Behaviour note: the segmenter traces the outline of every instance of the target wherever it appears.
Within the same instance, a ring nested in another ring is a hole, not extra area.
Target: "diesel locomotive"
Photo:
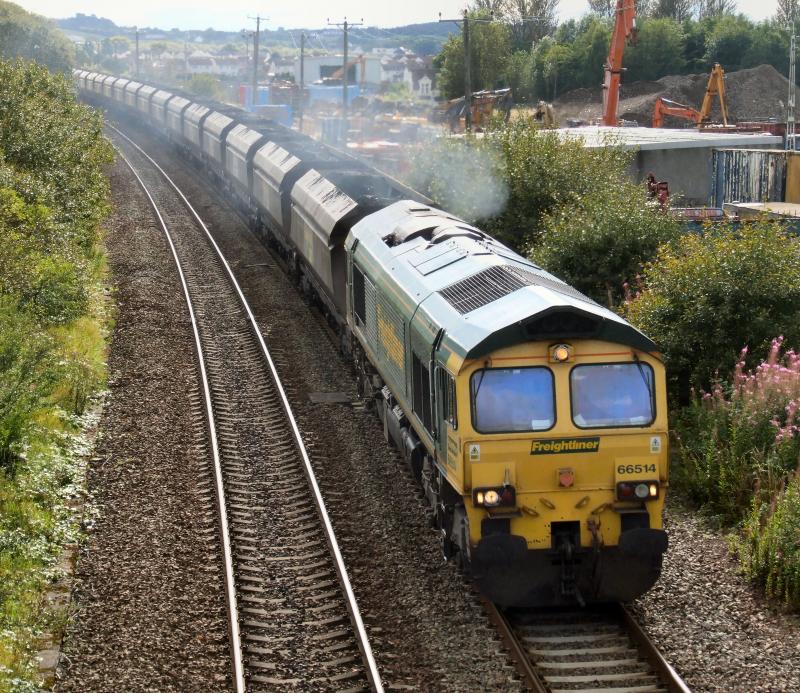
[[[78,87],[88,101],[150,125],[218,180],[247,214],[253,229],[281,253],[302,290],[315,298],[341,337],[342,348],[357,368],[362,396],[375,404],[387,440],[395,444],[419,480],[446,556],[459,562],[491,600],[507,607],[630,600],[650,588],[658,577],[667,543],[661,515],[668,483],[668,441],[665,369],[655,344],[626,321],[466,222],[432,206],[425,198],[353,158],[284,127],[226,105],[207,102],[124,78],[77,70]]]

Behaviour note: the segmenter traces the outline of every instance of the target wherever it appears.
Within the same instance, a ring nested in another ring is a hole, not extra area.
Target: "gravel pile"
[[[782,612],[759,596],[743,579],[723,537],[718,532],[710,530],[697,515],[671,498],[667,503],[666,522],[670,543],[661,579],[651,591],[634,604],[635,613],[668,660],[681,675],[693,691],[748,692],[800,691],[800,618]]]
[[[726,100],[730,118],[733,122],[770,117],[785,118],[785,103],[788,92],[789,81],[770,65],[762,65],[757,67],[725,73]],[[653,82],[645,81],[622,83],[618,111],[619,118],[638,122],[647,126],[651,125],[656,99],[660,96],[699,110],[702,104],[710,73],[689,75],[670,75]],[[560,119],[573,118],[588,120],[602,117],[602,90],[598,88],[582,88],[568,92],[557,98],[554,105]],[[694,127],[690,122],[682,119],[667,118],[664,124],[668,127]],[[721,121],[718,99],[714,99],[712,110],[712,119]]]
[[[76,572],[71,621],[65,638],[56,691],[206,691],[228,688],[228,657],[221,570],[214,517],[211,513],[208,462],[192,427],[197,405],[193,342],[188,316],[169,249],[160,229],[155,226],[147,201],[123,162],[118,162],[111,172],[114,213],[109,223],[106,242],[118,309],[109,360],[109,399],[100,424],[100,434],[88,474],[88,486],[98,513],[94,529],[81,551]]]

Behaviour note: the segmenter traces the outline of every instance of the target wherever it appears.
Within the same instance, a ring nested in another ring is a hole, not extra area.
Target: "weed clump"
[[[716,381],[709,392],[701,392],[679,415],[677,426],[677,464],[673,478],[676,485],[707,512],[717,517],[723,524],[742,527],[741,533],[734,536],[732,543],[746,574],[770,596],[781,599],[794,607],[800,607],[800,446],[800,354],[793,350],[783,351],[783,337],[772,340],[767,358],[753,369],[746,369],[746,348],[742,351],[729,383]]]

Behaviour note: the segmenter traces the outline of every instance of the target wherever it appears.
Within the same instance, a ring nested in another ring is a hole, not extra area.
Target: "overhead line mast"
[[[343,145],[346,146],[348,134],[348,34],[348,30],[353,27],[359,26],[363,26],[363,19],[359,22],[353,23],[349,23],[345,17],[342,23],[331,22],[329,18],[327,22],[329,26],[335,26],[343,29],[343,74],[342,133]],[[362,63],[362,72],[365,66]]]
[[[247,17],[250,19],[254,19],[256,22],[256,29],[253,35],[254,42],[253,53],[253,65],[252,88],[252,93],[251,104],[254,111],[257,104],[258,86],[259,47],[260,37],[260,21],[268,19],[268,18],[257,15],[254,17]]]

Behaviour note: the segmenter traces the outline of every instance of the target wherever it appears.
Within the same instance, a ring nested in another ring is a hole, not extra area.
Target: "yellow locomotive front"
[[[624,345],[594,340],[575,340],[568,342],[530,342],[498,350],[481,359],[457,364],[456,393],[460,411],[458,428],[448,430],[448,457],[450,482],[462,491],[464,516],[455,518],[456,543],[468,554],[470,568],[481,589],[498,604],[519,605],[628,600],[646,591],[657,580],[667,540],[661,526],[664,496],[668,483],[668,434],[664,366],[656,356]]]

